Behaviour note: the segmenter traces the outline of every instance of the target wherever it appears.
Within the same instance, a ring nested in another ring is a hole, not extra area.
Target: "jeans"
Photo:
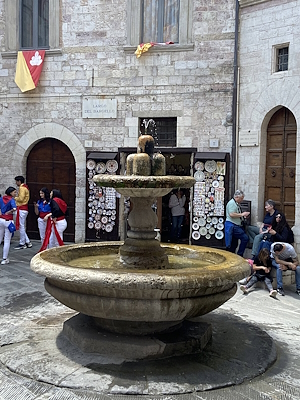
[[[172,216],[172,222],[171,233],[171,237],[173,241],[177,241],[180,239],[181,235],[182,226],[184,219],[185,216],[183,215],[179,215],[181,216]]]
[[[246,285],[245,287],[248,289],[249,288],[255,284],[258,280],[257,276],[255,275],[256,274],[252,275],[250,279]],[[264,282],[267,287],[270,293],[273,289],[273,287],[271,281],[268,277],[265,277]]]
[[[257,235],[259,234],[259,227],[251,225],[247,226],[246,232],[249,237],[249,241],[251,244],[253,243],[256,236]]]
[[[277,263],[276,263],[275,259],[272,259],[272,264],[275,269],[276,269],[277,287],[278,288],[283,288],[282,275],[282,270],[280,269],[280,265]],[[295,272],[296,286],[297,290],[300,290],[300,267],[299,264],[296,268]]]
[[[240,244],[237,253],[238,255],[243,256],[246,247],[249,239],[247,235],[244,231],[242,227],[231,223],[227,220],[225,223],[225,236],[228,232],[230,236],[231,234],[231,243],[228,247],[227,245],[229,237],[226,241],[227,250],[233,253],[235,253],[236,250],[238,246],[238,242],[240,239]],[[228,224],[230,227],[230,229],[227,229]]]

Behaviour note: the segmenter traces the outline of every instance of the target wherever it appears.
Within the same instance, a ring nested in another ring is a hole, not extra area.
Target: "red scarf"
[[[49,240],[51,235],[52,227],[53,225],[54,232],[56,237],[59,244],[59,246],[63,246],[64,244],[57,230],[54,222],[52,218],[48,217],[45,235],[45,237],[43,243],[39,251],[40,252],[47,249],[48,243],[49,245]]]
[[[67,210],[67,205],[64,200],[55,197],[55,198],[52,199],[58,204],[58,205],[62,212],[65,214]]]

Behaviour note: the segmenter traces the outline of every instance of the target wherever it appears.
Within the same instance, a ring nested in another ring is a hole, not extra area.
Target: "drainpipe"
[[[238,123],[238,83],[239,79],[238,56],[238,41],[239,19],[239,2],[240,1],[236,0],[235,17],[235,28],[234,51],[234,71],[233,92],[232,115],[233,120],[232,133],[232,160],[231,181],[232,185],[231,186],[231,195],[232,197],[237,186],[237,155]]]

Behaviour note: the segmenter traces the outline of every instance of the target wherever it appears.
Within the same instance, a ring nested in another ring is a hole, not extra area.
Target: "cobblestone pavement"
[[[62,387],[59,379],[53,384],[42,382],[39,376],[30,380],[23,371],[21,375],[8,369],[5,363],[0,363],[0,400],[73,400],[77,399],[94,400],[196,400],[204,399],[227,400],[261,399],[266,400],[300,400],[300,306],[300,297],[296,295],[294,286],[285,287],[286,296],[275,299],[269,298],[267,290],[256,288],[245,297],[239,289],[234,297],[211,315],[212,321],[228,317],[228,325],[235,318],[245,324],[249,332],[249,340],[247,351],[251,360],[251,348],[260,347],[262,342],[255,335],[257,328],[267,333],[274,341],[277,352],[277,361],[261,375],[237,385],[225,387],[214,390],[196,391],[180,394],[172,394],[172,387],[169,394],[142,395],[134,393],[134,389],[125,394],[94,391],[83,381],[75,388]],[[30,260],[39,248],[40,244],[36,241],[31,249],[16,250],[12,247],[18,243],[13,241],[9,256],[11,264],[0,266],[0,310],[1,314],[0,337],[0,356],[4,357],[9,346],[13,349],[27,341],[35,342],[35,337],[43,334],[46,329],[54,329],[75,313],[59,304],[46,293],[43,284],[44,278],[33,273],[29,266]],[[49,317],[54,309],[60,311],[59,320],[51,321]],[[35,353],[27,355],[26,361],[29,367],[34,360]],[[166,386],[171,385],[165,377],[158,384]],[[26,323],[27,330],[25,339],[21,328]],[[184,373],[178,372],[178,382],[182,381]],[[133,387],[136,382],[134,371],[131,377]],[[229,325],[224,331],[224,335],[233,327]],[[235,347],[240,348],[238,334]],[[58,365],[62,372],[65,365]],[[24,355],[20,354],[20,360],[24,360]],[[47,365],[47,354],[45,354],[45,365]],[[205,318],[210,319],[210,314]]]

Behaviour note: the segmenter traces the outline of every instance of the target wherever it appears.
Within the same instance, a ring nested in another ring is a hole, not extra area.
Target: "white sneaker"
[[[270,297],[275,298],[276,298],[277,292],[276,290],[272,290],[269,294]]]
[[[241,285],[240,288],[243,292],[245,294],[249,293],[248,292],[247,288],[243,285]]]
[[[4,259],[1,261],[1,265],[9,264],[9,259],[7,258],[8,259]]]
[[[247,284],[247,278],[248,277],[244,278],[238,282],[240,283],[238,284],[245,285]]]

